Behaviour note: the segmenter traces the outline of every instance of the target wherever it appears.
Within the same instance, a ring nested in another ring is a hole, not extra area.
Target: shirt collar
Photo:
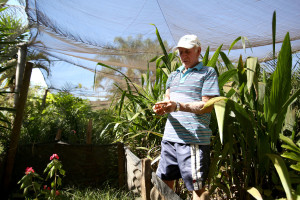
[[[199,62],[195,67],[191,68],[188,69],[188,71],[194,70],[195,69],[199,71],[201,70],[203,66],[202,62]],[[184,70],[184,66],[183,65],[178,68],[177,67],[177,71],[182,72]]]

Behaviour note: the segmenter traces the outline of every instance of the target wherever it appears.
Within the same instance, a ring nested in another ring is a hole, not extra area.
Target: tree
[[[108,48],[115,52],[115,55],[110,55],[108,61],[114,63],[122,63],[128,66],[134,66],[131,68],[125,68],[114,65],[110,65],[115,69],[121,71],[135,83],[140,84],[141,82],[141,74],[146,72],[148,63],[152,58],[157,56],[162,53],[159,41],[156,39],[153,40],[149,38],[145,39],[144,40],[143,35],[139,35],[134,38],[131,36],[126,37],[128,38],[116,37],[114,40],[114,46]],[[123,79],[122,75],[116,71],[108,68],[102,68],[96,75],[95,83],[95,87],[104,87],[102,84],[106,79],[106,81],[110,80],[109,85],[104,86],[110,94],[110,98],[114,97],[118,92],[119,90],[112,85],[116,84],[119,88],[125,89],[127,86],[125,79]],[[154,74],[155,69],[155,65],[150,65],[150,71]],[[170,50],[166,41],[164,41],[164,44],[167,49]]]

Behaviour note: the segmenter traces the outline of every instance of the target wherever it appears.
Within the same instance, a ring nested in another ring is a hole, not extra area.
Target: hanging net
[[[293,51],[300,51],[300,0],[282,0],[278,1],[266,0],[227,1],[179,0],[175,1],[167,0],[131,0],[127,1],[115,0],[108,1],[98,0],[73,1],[47,0],[27,0],[26,10],[31,28],[31,34],[30,49],[41,52],[53,58],[57,61],[51,68],[52,75],[47,79],[50,86],[54,88],[60,88],[67,84],[76,85],[81,84],[81,95],[104,97],[109,83],[122,81],[122,75],[106,69],[96,64],[100,62],[117,68],[132,78],[136,78],[147,69],[149,60],[155,56],[161,54],[156,37],[156,26],[169,52],[175,46],[180,37],[186,34],[197,34],[202,44],[202,55],[209,46],[212,53],[223,43],[222,50],[226,53],[233,41],[241,35],[249,40],[244,51],[242,42],[237,42],[233,49],[229,54],[229,59],[236,60],[241,53],[244,59],[248,56],[254,56],[263,61],[268,59],[272,50],[272,20],[273,12],[276,11],[276,51],[278,51],[287,32],[289,32]],[[155,70],[155,64],[149,64],[150,70]],[[93,78],[97,71],[98,82]],[[95,83],[98,90],[92,89]]]

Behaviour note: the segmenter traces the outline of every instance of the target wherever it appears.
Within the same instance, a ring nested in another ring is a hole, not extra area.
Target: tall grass
[[[80,189],[75,187],[66,188],[62,193],[60,199],[79,200],[132,200],[136,197],[135,196],[132,192],[129,192],[124,190],[113,188],[109,186],[104,186],[104,188],[84,188]]]

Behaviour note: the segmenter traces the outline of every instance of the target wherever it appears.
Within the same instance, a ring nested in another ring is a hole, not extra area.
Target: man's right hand
[[[174,112],[176,108],[176,102],[168,100],[166,101],[164,101],[156,103],[153,107],[153,111],[157,114],[159,115],[163,115],[167,113]]]

